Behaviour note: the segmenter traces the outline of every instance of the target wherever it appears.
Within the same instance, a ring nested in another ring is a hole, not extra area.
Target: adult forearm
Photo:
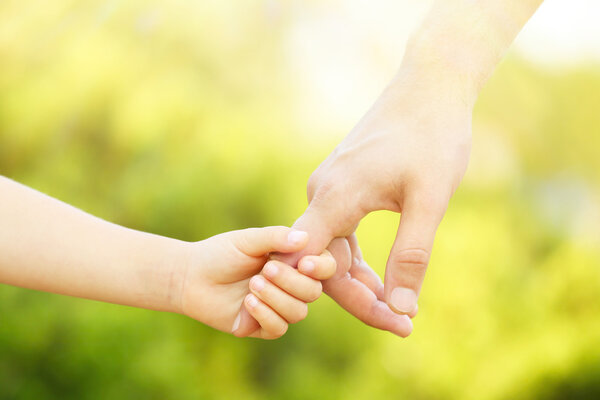
[[[0,176],[0,282],[27,288],[158,310],[174,310],[171,294],[179,292],[173,287],[180,283],[177,265],[185,255],[185,243],[121,227],[92,216],[61,202]]]
[[[465,102],[469,106],[473,105],[480,90],[491,75],[495,67],[520,31],[539,6],[544,0],[436,0],[422,24],[414,33],[408,42],[406,52],[398,79],[417,79],[420,84],[435,87],[438,94],[452,96]]]

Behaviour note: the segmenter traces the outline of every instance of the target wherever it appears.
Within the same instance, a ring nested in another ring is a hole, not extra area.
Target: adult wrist
[[[453,104],[462,105],[472,109],[479,93],[487,77],[477,61],[475,55],[471,61],[468,55],[452,49],[453,45],[443,41],[439,43],[428,35],[413,37],[407,45],[406,51],[400,68],[392,83],[410,87],[413,92],[421,93],[425,96],[429,96],[429,100],[438,101],[445,104]]]
[[[422,24],[409,39],[401,68],[401,73],[413,75],[425,83],[438,87],[442,91],[472,107],[479,92],[493,71],[495,66],[510,43],[505,38],[505,25],[513,25],[498,10],[493,1],[480,3],[463,0],[436,1]]]
[[[399,71],[390,82],[374,106],[378,111],[377,115],[386,115],[393,119],[399,117],[404,120],[416,120],[430,124],[442,120],[447,126],[457,119],[464,123],[465,119],[470,120],[478,92],[473,87],[471,81],[466,77],[446,72],[440,72],[437,68],[422,66],[422,61],[415,59],[405,59]]]
[[[421,80],[436,85],[467,104],[474,105],[477,95],[520,30],[543,0],[513,0],[509,1],[489,0],[483,1],[461,0],[439,0],[434,2],[431,10],[421,25],[408,41],[401,70],[409,70],[411,74],[420,76]]]

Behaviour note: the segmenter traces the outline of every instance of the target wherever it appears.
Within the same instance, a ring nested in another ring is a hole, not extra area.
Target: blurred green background
[[[512,54],[500,66],[480,97],[474,116],[474,145],[470,169],[440,228],[412,337],[404,340],[364,326],[325,297],[312,305],[309,317],[277,341],[240,340],[211,329],[185,317],[0,286],[0,399],[95,399],[118,398],[179,399],[307,399],[600,399],[600,68],[592,62],[561,69],[547,69]],[[277,2],[269,1],[101,1],[95,0],[0,1],[0,173],[116,223],[193,242],[232,229],[293,223],[305,206],[305,184],[311,172],[353,125],[326,115],[291,55],[290,35],[298,42],[298,14],[306,27],[311,10],[336,1]],[[399,216],[389,213],[374,213],[363,222],[358,235],[368,262],[382,274]]]

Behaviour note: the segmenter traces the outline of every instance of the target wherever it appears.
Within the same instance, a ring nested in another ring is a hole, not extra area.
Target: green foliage
[[[440,229],[413,336],[405,340],[366,327],[325,298],[312,305],[309,317],[277,342],[236,339],[183,317],[0,286],[0,399],[210,398],[431,399],[598,398],[600,347],[600,252],[598,245],[600,174],[600,77],[597,66],[552,73],[511,58],[501,66],[480,98],[474,118],[474,145],[472,165]],[[62,0],[50,2],[0,2],[0,173],[13,178],[99,216],[127,226],[187,240],[198,240],[223,231],[248,227],[292,223],[304,208],[306,178],[341,136],[314,143],[315,132],[300,132],[294,125],[295,86],[283,63],[287,5],[274,20],[259,2],[127,2]],[[382,274],[398,217],[382,211],[366,218],[358,233],[368,261]]]

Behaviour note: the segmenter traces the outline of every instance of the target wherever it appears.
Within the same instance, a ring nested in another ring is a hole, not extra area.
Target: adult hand
[[[450,199],[464,175],[468,161],[471,139],[471,104],[438,92],[409,74],[401,74],[382,95],[372,108],[345,139],[317,169],[312,175],[308,184],[309,207],[293,226],[308,232],[311,239],[304,253],[294,255],[296,259],[306,253],[319,254],[335,237],[348,237],[353,256],[352,266],[348,274],[338,274],[324,283],[324,290],[345,309],[368,324],[389,331],[390,318],[399,316],[391,312],[380,300],[385,300],[390,309],[399,314],[415,314],[417,306],[417,300],[429,261],[435,234]],[[389,210],[402,214],[396,237],[386,266],[385,287],[382,293],[377,283],[378,277],[362,259],[354,233],[361,219],[369,213],[378,210]],[[395,320],[395,324],[404,324],[404,333],[410,333],[409,320]]]
[[[450,199],[464,175],[470,150],[472,109],[479,91],[512,41],[543,0],[489,0],[477,2],[465,0],[436,0],[421,26],[409,40],[399,74],[356,127],[311,176],[308,186],[309,206],[294,226],[309,233],[311,240],[304,252],[319,254],[334,237],[349,237],[349,243],[355,243],[353,234],[361,219],[373,210],[391,210],[402,214],[396,238],[387,263],[384,293],[380,293],[375,274],[363,261],[356,243],[353,251],[357,268],[351,267],[348,274],[337,274],[323,285],[325,291],[343,307],[368,324],[388,330],[390,308],[400,314],[415,314],[417,301],[429,260],[436,230],[444,214]],[[394,313],[394,320],[408,330],[410,321],[397,319],[401,316]],[[382,312],[381,297],[390,307]],[[296,261],[303,254],[295,254],[289,263]]]

